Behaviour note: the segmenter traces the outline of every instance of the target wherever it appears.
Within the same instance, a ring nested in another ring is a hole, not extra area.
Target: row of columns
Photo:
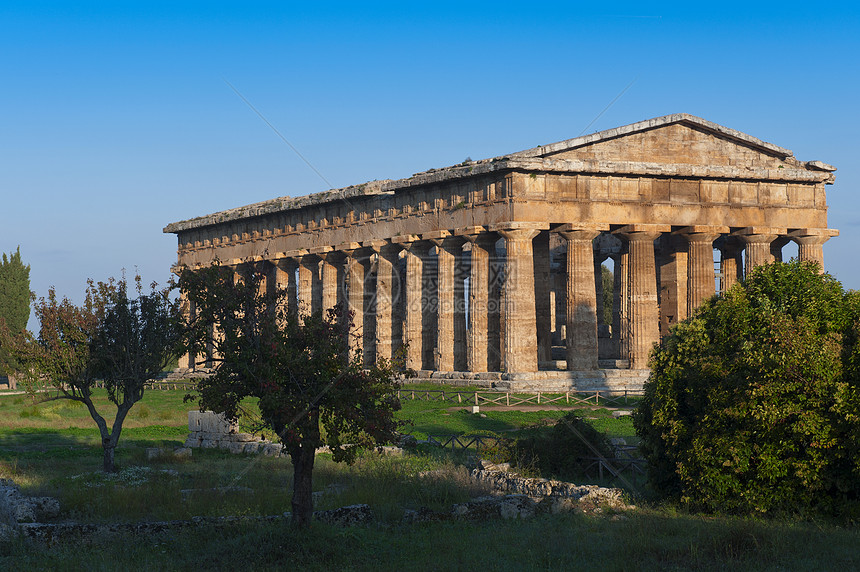
[[[509,223],[495,227],[477,227],[394,237],[388,240],[344,244],[283,253],[272,264],[268,287],[286,289],[288,310],[301,313],[330,308],[341,302],[352,312],[354,327],[362,341],[354,348],[367,364],[377,359],[393,359],[402,348],[407,367],[418,370],[535,372],[540,362],[550,360],[550,283],[549,225],[542,223]],[[689,226],[671,233],[685,240],[686,272],[685,303],[677,318],[689,315],[715,292],[714,247],[720,248],[720,290],[725,290],[755,266],[780,259],[782,246],[790,239],[799,243],[799,259],[823,262],[822,245],[833,233],[806,230],[783,235],[776,229],[749,228],[731,234],[726,227]],[[628,360],[631,368],[647,368],[648,354],[660,335],[655,240],[672,230],[664,225],[627,225],[611,231],[623,244],[615,259],[613,317],[612,328],[617,357]],[[594,247],[594,239],[611,228],[607,225],[564,225],[554,229],[566,242],[564,293],[564,304],[566,358],[568,370],[592,370],[598,368],[598,324],[600,268],[602,260]],[[504,258],[496,260],[496,242],[504,239]],[[465,293],[465,277],[469,277],[468,302]]]

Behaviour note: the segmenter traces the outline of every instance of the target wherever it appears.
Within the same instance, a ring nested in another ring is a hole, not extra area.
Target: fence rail
[[[144,390],[194,390],[197,386],[196,382],[188,381],[176,381],[150,380],[144,386]],[[106,384],[102,381],[95,381],[95,387],[98,388],[103,389]]]
[[[563,393],[545,392],[526,393],[478,391],[418,390],[402,389],[397,392],[399,398],[409,400],[447,402],[459,404],[463,404],[513,407],[522,405],[569,404],[595,405],[631,405],[631,399],[643,396],[644,392],[640,390],[625,390],[621,392],[598,391],[588,392],[567,392]]]
[[[636,446],[617,447],[615,457],[610,458],[596,457],[584,457],[589,462],[584,471],[585,477],[598,479],[602,482],[607,479],[611,482],[619,479],[629,486],[646,476],[646,460],[634,455],[637,450]],[[488,435],[446,435],[436,434],[427,436],[427,443],[445,449],[449,449],[453,452],[473,448],[479,453],[484,448],[498,444],[504,438]],[[631,480],[627,482],[625,475]]]
[[[476,450],[492,445],[497,445],[501,438],[488,435],[428,435],[427,440],[428,444],[436,445],[444,449],[450,447],[452,451],[456,451],[458,447],[463,450],[474,446]]]

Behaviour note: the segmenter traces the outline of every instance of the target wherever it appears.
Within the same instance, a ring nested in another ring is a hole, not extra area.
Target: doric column
[[[376,305],[375,311],[376,317],[376,358],[393,359],[402,342],[402,324],[398,304],[400,295],[399,256],[402,247],[398,244],[385,243],[380,245],[375,245],[374,249],[377,254]]]
[[[458,340],[462,344],[465,338],[465,323],[462,323],[462,304],[457,295],[463,296],[462,286],[457,287],[458,278],[457,263],[462,254],[463,238],[450,236],[447,231],[439,231],[427,236],[437,247],[437,323],[436,350],[434,370],[446,372],[455,371],[458,365],[455,359],[455,344]]]
[[[424,263],[429,251],[429,242],[419,241],[417,236],[411,235],[408,239],[400,241],[406,262],[406,272],[404,288],[405,302],[404,309],[403,342],[407,344],[405,359],[407,368],[414,370],[423,370],[424,328],[423,296],[424,286],[423,274],[424,270]]]
[[[723,294],[729,290],[734,284],[743,279],[743,262],[742,258],[743,248],[743,243],[736,237],[728,236],[724,235],[718,239],[716,244],[720,251],[720,293]]]
[[[183,290],[180,294],[180,310],[187,325],[195,318],[195,306],[193,302],[189,301],[186,293]],[[189,369],[193,370],[195,365],[195,359],[188,351],[180,356],[178,363],[178,367],[181,369]]]
[[[600,234],[600,230],[576,229],[559,233],[567,240],[566,320],[567,356],[567,369],[573,371],[598,369],[597,310],[597,299],[595,281],[595,260],[592,240]]]
[[[773,262],[773,255],[771,251],[771,243],[780,233],[780,229],[753,227],[748,227],[739,231],[732,233],[733,236],[737,236],[745,244],[745,263],[744,276],[749,276],[755,267]]]
[[[686,239],[688,247],[687,276],[687,294],[686,298],[687,316],[692,316],[694,312],[704,301],[715,294],[715,280],[714,267],[713,244],[722,231],[727,231],[729,229],[693,226],[682,229],[677,232]]]
[[[659,330],[661,336],[667,335],[671,326],[687,317],[688,313],[688,268],[689,258],[688,254],[689,246],[688,242],[684,237],[674,234],[664,234],[656,241],[655,256],[657,267],[659,315]]]
[[[502,348],[503,342],[502,299],[504,268],[503,261],[497,256],[496,247],[499,235],[493,235],[494,240],[488,249],[489,253],[488,302],[487,352],[488,366],[488,371],[496,372],[502,370],[504,352]]]
[[[344,252],[332,251],[319,254],[322,261],[321,266],[321,306],[324,312],[336,306],[338,303],[343,301],[343,294],[340,287],[344,279],[344,269],[345,257]]]
[[[286,306],[285,310],[290,313],[297,312],[298,308],[296,281],[296,274],[297,262],[291,258],[284,258],[275,262],[273,270],[273,281],[276,289],[285,291],[285,298],[284,302]]]
[[[355,337],[351,342],[351,353],[365,355],[363,350],[366,336],[364,319],[365,313],[365,289],[366,275],[368,271],[368,261],[366,253],[360,249],[356,248],[343,251],[347,257],[346,264],[346,271],[347,307],[352,318],[353,327],[352,332]]]
[[[839,232],[833,229],[801,229],[791,233],[790,236],[798,245],[798,260],[805,262],[817,262],[823,273],[823,244],[833,236],[838,236]]]
[[[537,331],[535,301],[534,266],[532,241],[539,233],[541,229],[546,229],[545,225],[524,223],[508,223],[507,228],[499,228],[498,232],[505,239],[506,255],[504,292],[505,298],[505,371],[511,373],[534,372],[538,370],[537,349]]]
[[[598,257],[596,252],[593,261],[593,269],[595,285],[596,306],[597,322],[599,326],[603,324],[604,311],[602,267],[604,261]]]
[[[629,255],[627,242],[623,241],[620,252],[614,256],[613,297],[613,310],[612,337],[615,354],[618,359],[628,359],[629,353],[628,308]]]
[[[298,297],[298,308],[301,315],[308,315],[315,310],[314,290],[318,283],[319,263],[320,259],[315,255],[306,254],[300,257],[298,268],[298,279],[297,283]]]
[[[651,348],[659,341],[659,318],[657,298],[657,284],[654,251],[654,240],[670,228],[656,225],[630,225],[615,232],[627,239],[629,255],[628,302],[628,331],[630,335],[628,355],[631,369],[646,369]]]
[[[495,248],[497,238],[495,234],[482,233],[465,235],[471,244],[470,259],[469,302],[469,323],[467,347],[467,369],[472,372],[483,372],[490,371],[488,334],[490,325],[490,257]]]
[[[549,361],[551,357],[551,350],[552,340],[551,335],[552,327],[550,301],[550,269],[551,265],[550,254],[550,232],[542,231],[532,240],[533,250],[536,318],[538,357],[538,363]]]

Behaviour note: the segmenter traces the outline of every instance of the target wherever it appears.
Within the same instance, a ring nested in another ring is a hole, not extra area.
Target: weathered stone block
[[[351,526],[368,524],[373,521],[373,514],[368,504],[358,504],[325,511],[317,511],[313,513],[316,520],[337,526]]]
[[[181,447],[174,449],[173,454],[174,458],[191,458],[193,453],[192,449],[187,446],[185,447]]]
[[[262,445],[260,442],[248,442],[244,444],[243,452],[247,454],[255,454],[259,452]]]

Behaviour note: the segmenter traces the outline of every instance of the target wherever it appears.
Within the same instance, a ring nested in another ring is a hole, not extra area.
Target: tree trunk
[[[302,438],[299,444],[288,446],[294,471],[292,506],[292,520],[294,524],[303,527],[309,526],[313,516],[312,477],[316,448],[320,443],[319,416],[319,410],[310,410],[304,419],[296,425]]]
[[[294,524],[303,527],[310,525],[313,513],[312,482],[312,474],[315,457],[315,447],[304,445],[296,448],[295,455],[291,451],[291,456],[294,472],[292,506],[292,520]]]
[[[111,438],[105,438],[103,441],[103,468],[104,472],[109,473],[115,472],[115,451],[116,445]]]

